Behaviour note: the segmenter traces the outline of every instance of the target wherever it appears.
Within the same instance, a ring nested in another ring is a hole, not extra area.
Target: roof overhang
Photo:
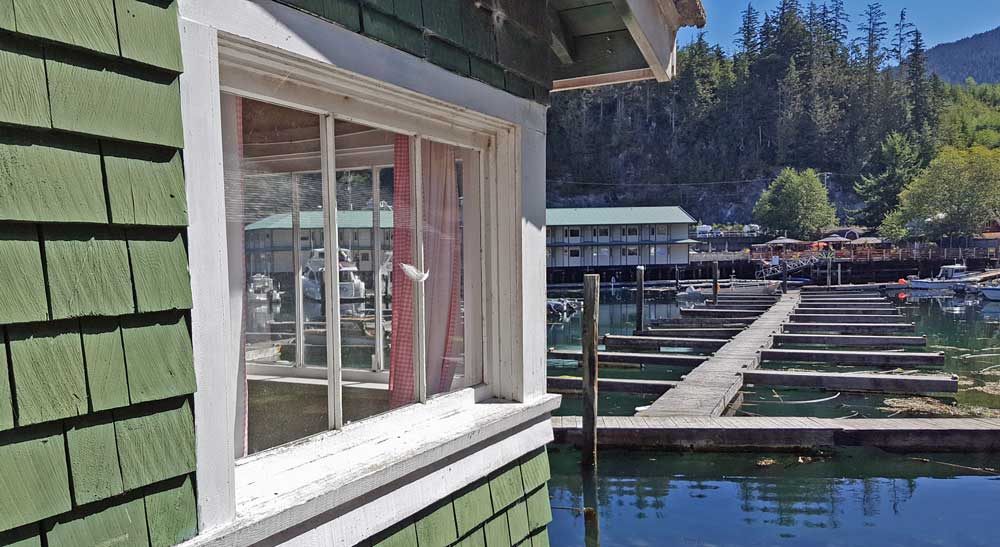
[[[701,0],[555,0],[549,15],[553,51],[561,64],[554,69],[553,91],[591,87],[643,80],[668,81],[677,74],[676,40],[678,31],[683,26],[705,26],[706,16]]]

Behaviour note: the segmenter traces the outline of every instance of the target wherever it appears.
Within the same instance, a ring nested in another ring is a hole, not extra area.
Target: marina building
[[[675,36],[680,26],[705,24],[699,0],[557,1],[503,0],[0,0],[0,346],[0,546],[94,547],[246,546],[548,546],[550,417],[560,398],[546,393],[545,163],[549,91],[644,79],[669,80],[676,72]],[[386,263],[385,274],[367,280],[340,266],[343,245]],[[272,276],[281,262],[302,268],[283,284]],[[267,245],[290,256],[264,258],[246,251]],[[385,231],[369,242],[364,234],[376,225]],[[288,230],[263,229],[268,222],[291,225]]]

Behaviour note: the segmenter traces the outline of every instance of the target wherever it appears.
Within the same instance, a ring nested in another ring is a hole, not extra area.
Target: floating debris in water
[[[756,467],[769,467],[774,465],[778,462],[771,458],[763,458],[756,461]]]
[[[884,406],[878,409],[885,412],[892,412],[892,416],[904,413],[933,416],[994,418],[1000,417],[1000,409],[992,409],[983,407],[945,403],[940,400],[928,397],[912,397],[908,398],[888,398],[884,400]]]

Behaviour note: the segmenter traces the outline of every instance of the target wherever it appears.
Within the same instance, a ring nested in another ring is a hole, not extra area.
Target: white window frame
[[[241,0],[219,0],[209,3],[182,2],[180,22],[185,69],[180,85],[185,134],[185,167],[188,184],[189,252],[195,306],[192,317],[198,387],[195,412],[199,479],[199,522],[203,538],[215,529],[223,537],[249,525],[236,507],[234,452],[238,349],[217,342],[238,327],[229,304],[229,272],[226,260],[220,93],[225,91],[252,98],[255,85],[269,103],[277,100],[271,91],[280,87],[283,96],[278,104],[300,109],[310,103],[306,96],[322,92],[330,105],[312,111],[353,115],[367,125],[462,146],[473,140],[482,153],[483,223],[483,267],[491,275],[483,281],[483,385],[381,415],[379,421],[402,415],[424,420],[454,404],[467,405],[501,399],[518,403],[497,407],[508,428],[537,419],[553,409],[559,399],[545,395],[545,337],[527,317],[544,302],[544,264],[540,259],[544,246],[544,164],[545,108],[451,73],[389,47],[284,6],[259,5]],[[334,435],[357,436],[359,427],[330,433],[281,447],[282,456],[330,445]],[[529,442],[543,444],[552,431],[547,423],[530,429],[539,433]],[[487,431],[483,430],[448,449],[466,446]],[[254,528],[263,530],[282,519],[276,516]],[[332,504],[337,496],[331,490],[318,501]],[[296,514],[307,515],[319,506],[311,502]],[[254,455],[259,461],[275,451]],[[440,485],[456,484],[447,479]]]

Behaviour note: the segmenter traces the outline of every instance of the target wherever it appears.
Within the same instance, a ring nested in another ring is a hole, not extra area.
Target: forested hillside
[[[983,33],[955,42],[936,46],[927,51],[929,69],[946,81],[953,83],[964,83],[968,77],[980,83],[1000,83],[1000,27],[991,31]]]
[[[664,84],[648,82],[553,94],[549,120],[549,205],[582,204],[679,204],[707,211],[718,209],[721,216],[704,221],[747,222],[722,213],[735,196],[761,188],[760,180],[771,180],[784,167],[817,170],[841,189],[863,184],[863,177],[876,178],[888,168],[883,145],[894,135],[897,143],[914,150],[918,169],[927,165],[943,145],[1000,144],[1000,89],[990,85],[968,89],[949,85],[930,73],[922,35],[908,23],[904,12],[889,19],[878,4],[872,4],[860,15],[847,14],[842,0],[805,5],[796,0],[784,0],[774,12],[760,13],[752,6],[746,8],[733,56],[700,38],[679,51],[681,72],[675,80]],[[885,211],[894,208],[894,197],[880,209],[867,211],[870,225],[877,225]],[[859,196],[844,191],[843,202],[859,202]]]

